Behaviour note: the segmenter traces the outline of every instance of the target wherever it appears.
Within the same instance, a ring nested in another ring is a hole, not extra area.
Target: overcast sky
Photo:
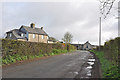
[[[4,32],[14,29],[18,29],[23,25],[29,26],[31,22],[32,23],[35,23],[36,27],[40,28],[41,26],[47,32],[49,36],[54,37],[59,40],[61,40],[66,32],[70,32],[73,36],[73,43],[81,43],[81,44],[87,42],[85,41],[90,41],[91,44],[98,44],[99,22],[99,15],[100,17],[99,10],[99,1],[97,0],[78,0],[80,1],[72,0],[74,1],[66,2],[4,2],[2,5],[2,33],[1,37],[6,33]],[[117,1],[114,5],[110,15],[109,14],[106,20],[102,19],[102,45],[107,40],[114,38],[118,36],[118,21],[115,17],[117,16],[117,11],[116,9],[117,5]]]

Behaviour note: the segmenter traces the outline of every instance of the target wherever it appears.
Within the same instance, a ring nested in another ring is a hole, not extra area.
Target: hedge
[[[120,54],[119,50],[120,52],[120,37],[118,37],[116,38],[105,42],[103,50],[105,54],[105,58],[112,62],[113,63],[118,64],[119,61],[117,60],[119,60],[118,57],[119,53]]]
[[[6,60],[5,62],[8,63],[6,62],[11,63],[9,62],[12,58],[13,59],[12,62],[16,62],[13,60],[16,58],[18,58],[18,60],[22,60],[22,59],[24,60],[30,58],[38,57],[43,56],[49,56],[54,54],[63,53],[67,52],[67,46],[64,47],[61,43],[52,44],[46,43],[29,42],[23,41],[14,40],[6,39],[2,39],[2,59],[3,61]],[[73,46],[69,44],[67,45],[69,45],[69,49],[71,50],[75,50],[76,48]]]
[[[117,37],[117,38],[109,40],[108,42],[107,40],[103,46],[100,46],[100,50],[99,52],[99,47],[97,47],[95,51],[93,50],[90,51],[94,52],[99,59],[100,61],[102,70],[103,78],[119,78],[120,80],[120,74],[119,76],[120,72],[120,37]]]
[[[108,60],[112,62],[113,64],[117,64],[120,63],[118,57],[119,59],[120,51],[120,37],[117,37],[117,38],[109,40],[110,41],[106,41],[104,45],[100,47],[100,51],[103,51],[104,53],[104,57]],[[99,48],[99,47],[97,47],[96,49],[98,52]]]

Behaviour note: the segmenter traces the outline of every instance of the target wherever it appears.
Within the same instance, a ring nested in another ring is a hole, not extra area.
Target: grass
[[[2,65],[6,65],[18,62],[18,61],[22,61],[32,59],[39,58],[45,56],[49,56],[58,55],[63,53],[67,53],[69,51],[65,50],[57,49],[53,49],[51,53],[45,54],[31,55],[22,55],[22,56],[18,54],[10,55],[6,56],[8,57],[2,58]],[[73,50],[70,50],[71,53]]]
[[[98,58],[99,58],[101,66],[102,72],[102,78],[119,78],[120,76],[120,75],[118,71],[118,65],[116,65],[104,58],[104,52],[100,51],[91,50],[91,52],[95,53]]]

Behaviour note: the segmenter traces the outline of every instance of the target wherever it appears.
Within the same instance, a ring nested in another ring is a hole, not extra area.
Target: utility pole
[[[99,29],[99,49],[100,51],[101,41],[101,16],[100,18]]]

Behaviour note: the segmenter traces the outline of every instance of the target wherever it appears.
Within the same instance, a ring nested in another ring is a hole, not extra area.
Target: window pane
[[[24,35],[22,32],[21,36],[23,37]]]
[[[35,34],[33,34],[33,38],[35,38]]]
[[[47,38],[48,40],[48,35]]]
[[[42,38],[43,40],[43,36],[42,34]]]
[[[12,34],[10,32],[10,37],[12,37]]]

